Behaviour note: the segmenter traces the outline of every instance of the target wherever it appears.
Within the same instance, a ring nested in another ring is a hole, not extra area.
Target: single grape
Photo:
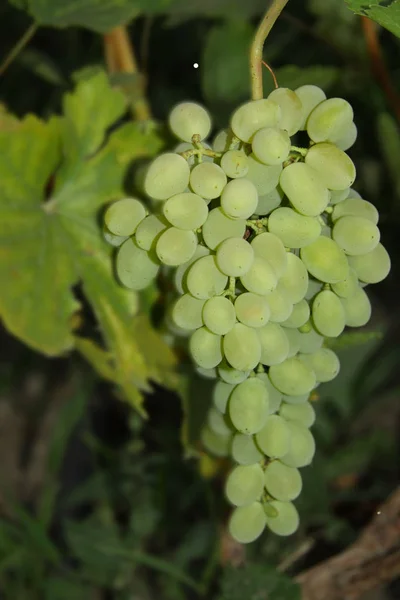
[[[190,192],[174,195],[166,201],[163,206],[163,213],[166,219],[174,226],[180,229],[189,230],[196,230],[204,224],[209,214],[207,205],[203,198]]]
[[[230,395],[234,388],[234,385],[225,383],[224,381],[217,381],[214,387],[213,392],[213,404],[220,412],[224,414],[227,409],[227,405]]]
[[[298,528],[299,524],[299,517],[296,507],[290,502],[283,502],[276,500],[270,502],[270,505],[277,511],[278,515],[274,517],[266,516],[267,525],[270,530],[277,535],[284,536],[292,535]]]
[[[258,200],[258,194],[255,186],[250,180],[243,178],[238,179],[234,179],[227,184],[221,194],[221,208],[228,217],[236,219],[248,219],[254,212],[257,206]]]
[[[189,183],[190,169],[185,159],[177,154],[171,153],[166,153],[159,156],[149,165],[144,180],[144,189],[147,195],[156,200],[165,200],[174,195],[185,191]]]
[[[288,207],[279,207],[270,214],[268,221],[268,230],[279,238],[285,246],[292,248],[300,248],[305,246],[316,240],[321,233],[321,226],[316,218],[302,215]]]
[[[317,216],[324,211],[328,204],[330,196],[327,188],[321,180],[319,174],[308,164],[301,162],[291,164],[284,168],[280,176],[279,182],[282,189],[295,209],[302,214],[308,216]]]
[[[288,404],[296,405],[303,404],[309,400],[310,395],[309,393],[301,395],[297,396],[295,396],[283,395],[282,398],[285,403]]]
[[[369,220],[362,217],[352,216],[344,216],[337,220],[333,228],[332,237],[345,252],[349,255],[364,255],[372,250],[378,245],[380,238],[380,233],[378,227]]]
[[[186,280],[186,285],[189,292],[195,297],[201,299],[208,299],[220,294],[225,288],[228,279],[217,267],[215,256],[210,255],[202,257],[192,264],[187,273]]]
[[[291,467],[300,468],[309,465],[312,461],[315,451],[315,441],[309,429],[297,422],[293,421],[286,421],[289,430],[290,446],[288,453],[281,457],[281,461],[286,465]]]
[[[266,295],[275,289],[277,284],[277,277],[273,268],[269,263],[259,256],[254,256],[253,262],[249,270],[239,278],[244,287],[250,292],[261,295]]]
[[[231,149],[235,149],[239,146],[240,140],[236,137],[231,129],[224,129],[219,131],[215,137],[212,145],[213,151],[218,152],[225,153]]]
[[[222,361],[222,349],[221,336],[214,334],[204,327],[201,327],[194,332],[190,338],[189,345],[190,353],[193,359],[199,366],[207,369],[215,367]]]
[[[232,392],[228,405],[229,415],[234,426],[238,431],[247,435],[255,434],[262,429],[268,418],[268,393],[266,388],[262,381],[254,377],[252,377],[239,384]]]
[[[276,323],[281,323],[285,321],[290,315],[293,309],[293,304],[287,291],[283,287],[278,284],[277,288],[268,294],[266,298],[270,311],[270,321]]]
[[[269,404],[269,414],[273,414],[277,412],[281,404],[282,400],[282,395],[272,384],[267,373],[258,373],[257,378],[261,379],[266,387],[268,392]]]
[[[323,290],[315,297],[312,306],[312,316],[314,325],[317,331],[324,336],[329,337],[337,337],[343,332],[345,325],[345,312],[341,301],[337,295],[330,290]]]
[[[223,436],[217,434],[208,427],[210,426],[206,426],[202,429],[201,436],[201,440],[203,444],[207,451],[216,456],[221,457],[228,456],[230,449],[232,436],[231,434]]]
[[[305,364],[297,357],[291,357],[279,364],[271,366],[269,372],[270,379],[275,387],[285,395],[302,395],[310,392],[315,387],[316,379],[314,371]]]
[[[264,195],[258,197],[258,203],[255,212],[256,215],[262,216],[267,215],[271,212],[276,208],[280,206],[282,199],[284,195],[280,187],[274,187],[271,191]]]
[[[257,235],[251,243],[255,254],[268,262],[273,268],[278,278],[282,276],[285,272],[288,264],[287,253],[281,239],[272,233],[266,232]]]
[[[236,321],[236,315],[232,302],[225,297],[219,296],[214,296],[205,302],[202,312],[202,318],[205,326],[212,332],[220,335],[224,335],[231,330]]]
[[[369,220],[376,225],[379,219],[379,214],[375,206],[369,202],[359,198],[346,198],[334,207],[331,217],[333,222],[336,221],[342,217],[347,216],[363,217]]]
[[[327,141],[335,143],[338,140],[345,134],[353,121],[353,110],[351,106],[346,100],[339,98],[330,98],[319,103],[312,111],[309,116],[307,123],[307,132],[310,138],[315,142],[322,142]]]
[[[266,524],[266,518],[264,510],[260,502],[253,502],[255,503],[245,506],[235,508],[230,518],[229,525],[229,533],[236,541],[242,544],[250,543],[256,540],[261,535],[265,528]]]
[[[308,428],[312,426],[315,421],[315,412],[313,407],[310,402],[305,402],[298,404],[294,404],[283,402],[280,409],[279,413],[282,417],[288,421],[294,421],[299,423]],[[310,356],[309,354],[304,356]]]
[[[207,111],[199,104],[191,102],[185,102],[179,104],[173,108],[169,116],[169,125],[172,132],[179,138],[187,142],[191,142],[194,134],[199,135],[201,140],[205,139],[208,135],[211,129],[211,120]]]
[[[282,169],[282,165],[266,165],[258,160],[253,153],[247,157],[248,161],[248,171],[246,177],[249,180],[255,185],[259,196],[265,196],[274,190],[277,186],[279,182]]]
[[[308,301],[312,299],[322,288],[324,284],[310,277],[308,283],[308,288],[306,294],[304,298]]]
[[[344,252],[335,241],[322,235],[315,241],[300,250],[300,257],[310,274],[321,281],[328,283],[336,283],[346,278],[348,274],[348,262]]]
[[[188,292],[186,281],[188,272],[191,266],[200,258],[210,255],[210,250],[202,244],[198,244],[196,248],[195,252],[190,260],[177,267],[174,274],[174,283],[177,290],[179,294],[183,294]]]
[[[347,198],[349,194],[350,188],[346,188],[343,190],[330,190],[330,203],[331,205],[335,205],[342,202]]]
[[[341,300],[345,315],[345,325],[353,327],[361,327],[367,324],[371,316],[371,305],[368,297],[366,293],[362,288],[358,288],[355,293],[347,298],[342,298]]]
[[[293,305],[292,311],[290,315],[282,324],[285,328],[298,328],[305,324],[308,320],[310,316],[310,308],[308,303],[304,298],[301,301]]]
[[[220,363],[217,370],[219,377],[225,382],[231,384],[236,385],[242,382],[248,378],[250,374],[250,370],[244,371],[236,369],[232,367],[227,363],[225,359]]]
[[[123,198],[113,203],[107,208],[104,219],[108,230],[115,235],[122,236],[130,236],[134,234],[138,225],[146,217],[146,210],[143,204],[135,198]]]
[[[168,221],[161,215],[150,214],[141,221],[136,230],[135,237],[138,246],[143,249],[149,251],[154,247],[161,233],[165,231],[169,225]]]
[[[301,336],[300,332],[296,329],[288,329],[284,328],[285,333],[289,341],[289,349],[288,358],[292,358],[293,357],[299,352],[300,346]]]
[[[333,144],[324,142],[311,146],[305,158],[305,164],[314,169],[320,179],[326,187],[332,190],[342,190],[346,189],[352,185],[356,176],[356,172],[354,164],[348,155]]]
[[[303,109],[301,101],[294,91],[283,87],[274,90],[269,94],[268,99],[271,100],[279,105],[281,109],[281,116],[278,123],[280,128],[286,130],[290,136],[294,135],[300,128],[303,118]]]
[[[255,437],[239,433],[236,433],[233,438],[232,442],[231,453],[233,459],[241,465],[252,465],[260,462],[264,457],[256,445],[254,438]]]
[[[301,333],[300,338],[300,346],[299,351],[303,353],[314,353],[322,346],[324,339],[312,326],[309,331],[305,333]]]
[[[227,176],[233,179],[245,177],[248,171],[248,163],[246,153],[242,150],[229,150],[221,157],[221,167]]]
[[[357,128],[353,121],[348,127],[345,133],[339,138],[335,141],[335,145],[341,150],[346,151],[353,146],[357,138],[358,133]]]
[[[279,283],[287,292],[292,303],[295,304],[304,298],[308,288],[308,274],[305,266],[300,258],[289,251],[287,254],[287,268],[284,274],[279,281]]]
[[[115,247],[120,247],[123,243],[123,242],[127,240],[129,236],[119,236],[114,234],[109,231],[108,230],[104,224],[102,231],[103,237],[106,242],[111,245]]]
[[[236,299],[234,307],[236,312],[236,316],[238,320],[245,325],[256,328],[264,326],[269,321],[270,311],[266,298],[249,292],[240,294]]]
[[[259,464],[253,464],[249,465],[241,465],[234,467],[227,479],[225,487],[225,494],[228,500],[235,506],[245,506],[251,504],[255,501],[260,499],[264,486],[264,474],[263,470]]]
[[[193,192],[206,200],[211,200],[220,196],[227,182],[227,178],[225,172],[216,164],[208,162],[202,162],[193,168],[190,174],[190,185]]]
[[[244,142],[250,142],[254,134],[261,128],[275,126],[281,117],[281,109],[279,105],[267,99],[261,99],[248,102],[240,106],[233,114],[231,120],[231,127],[235,135]]]
[[[289,340],[282,327],[276,323],[269,322],[264,327],[257,329],[257,331],[261,346],[261,355],[260,362],[263,364],[268,366],[282,363],[287,358],[289,351]]]
[[[336,354],[328,348],[319,348],[316,352],[307,354],[302,354],[301,359],[312,368],[316,375],[317,382],[327,382],[332,380],[336,377],[340,370],[340,363]]]
[[[391,266],[390,258],[386,250],[382,244],[378,243],[376,247],[370,252],[364,255],[349,257],[349,263],[356,273],[358,278],[363,282],[372,284],[377,283],[386,278],[390,270]]]
[[[351,268],[349,268],[349,272],[345,279],[337,283],[331,284],[331,288],[339,297],[345,298],[350,296],[355,293],[358,287],[358,280],[356,272]]]
[[[175,227],[170,227],[164,231],[158,239],[156,246],[156,252],[159,259],[163,264],[170,266],[178,266],[190,260],[194,254],[197,244],[197,235],[192,231],[183,230]]]
[[[256,440],[259,447],[268,457],[277,458],[286,455],[290,447],[290,433],[286,421],[278,415],[269,415],[263,427],[256,434]]]
[[[324,100],[326,99],[326,95],[324,91],[320,88],[314,85],[304,85],[299,87],[295,91],[296,95],[298,96],[302,104],[302,116],[301,123],[299,129],[302,130],[306,129],[306,124],[309,116],[313,109]]]
[[[171,317],[174,323],[179,327],[183,329],[193,330],[198,328],[203,325],[202,315],[203,307],[206,301],[195,298],[189,294],[185,294],[176,300],[172,308]]]
[[[261,162],[267,165],[278,165],[283,163],[288,157],[290,152],[291,144],[290,138],[286,130],[273,127],[259,129],[255,134],[252,141],[252,150],[255,157]]]
[[[218,246],[216,256],[218,268],[226,275],[233,277],[238,277],[247,273],[250,269],[254,260],[254,252],[251,244],[242,238],[237,237],[233,237],[225,240]]]
[[[194,367],[196,373],[202,377],[206,379],[210,379],[214,380],[218,378],[217,369],[215,368],[207,369],[200,367],[196,364]]]
[[[141,290],[147,287],[153,281],[157,274],[160,266],[158,260],[150,254],[139,247],[133,239],[129,238],[119,247],[116,260],[116,271],[119,279],[124,286],[134,290]]]
[[[246,221],[242,219],[233,219],[225,215],[220,206],[211,210],[202,228],[202,233],[204,241],[211,250],[215,250],[220,243],[226,239],[232,237],[243,237],[246,229]]]
[[[269,494],[278,500],[286,502],[294,499],[298,497],[302,488],[302,481],[300,473],[296,468],[289,467],[285,465],[279,460],[275,460],[268,464],[265,470],[265,487]]]
[[[232,433],[232,429],[229,425],[228,419],[219,411],[215,407],[211,407],[208,412],[207,419],[207,423],[210,428],[214,432],[219,435],[226,436]]]
[[[255,368],[260,361],[261,353],[261,345],[256,330],[249,327],[241,323],[236,323],[230,331],[224,336],[223,344],[224,352],[227,360],[232,367],[240,371],[249,371]]]

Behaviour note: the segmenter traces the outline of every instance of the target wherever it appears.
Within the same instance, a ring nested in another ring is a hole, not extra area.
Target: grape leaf
[[[64,103],[64,116],[50,119],[47,124],[32,116],[12,125],[11,132],[0,128],[0,176],[2,183],[0,191],[0,280],[2,287],[0,298],[0,314],[7,328],[28,345],[48,355],[57,355],[71,349],[75,342],[72,328],[73,316],[79,305],[71,290],[79,282],[97,317],[111,361],[113,380],[120,385],[125,397],[143,413],[141,390],[150,390],[149,379],[172,386],[175,382],[172,372],[175,361],[172,353],[144,317],[134,316],[137,311],[137,295],[119,285],[114,278],[111,256],[112,251],[103,240],[98,222],[98,212],[104,204],[123,195],[122,186],[126,168],[134,158],[148,156],[160,149],[160,139],[155,131],[144,132],[138,124],[131,122],[116,129],[106,141],[106,131],[125,111],[124,95],[110,87],[105,73],[100,73],[89,79],[79,82],[74,93],[66,95]]]
[[[375,0],[345,0],[348,7],[350,9],[357,14],[366,16],[376,22],[390,31],[398,37],[400,37],[400,0],[387,0],[383,1]]]

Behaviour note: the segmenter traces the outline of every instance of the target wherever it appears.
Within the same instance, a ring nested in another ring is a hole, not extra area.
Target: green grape
[[[279,182],[282,189],[295,209],[300,213],[307,216],[317,216],[324,211],[328,204],[330,196],[327,188],[321,180],[319,174],[308,164],[301,162],[297,162],[285,167],[281,173]]]
[[[321,282],[316,280],[312,278],[309,278],[308,284],[308,288],[305,296],[305,300],[310,300],[322,289],[323,285]]]
[[[113,203],[107,208],[104,219],[108,230],[113,234],[119,236],[130,236],[134,234],[138,225],[146,217],[146,210],[143,204],[138,200],[134,198],[123,198]]]
[[[200,136],[200,141],[206,138],[210,132],[211,128],[211,120],[207,111],[199,104],[191,102],[185,102],[179,104],[173,108],[169,116],[169,125],[172,132],[179,138],[187,142],[191,142],[194,134]]]
[[[255,434],[261,430],[266,422],[268,417],[268,393],[266,387],[260,379],[252,377],[237,385],[231,394],[228,407],[230,417],[233,425],[238,431],[247,435]]]
[[[161,215],[150,214],[141,221],[136,230],[135,237],[138,246],[143,249],[149,251],[153,248],[160,234],[166,230],[169,225],[165,218]]]
[[[310,395],[309,393],[297,396],[283,395],[282,397],[283,401],[287,404],[298,405],[302,404],[308,401]]]
[[[228,435],[222,436],[217,434],[208,427],[210,426],[206,426],[202,429],[201,436],[201,440],[203,444],[207,451],[216,456],[221,457],[228,456],[230,450],[232,435]]]
[[[124,286],[134,290],[140,290],[145,288],[153,281],[157,274],[160,266],[158,260],[150,254],[137,246],[136,242],[133,239],[129,238],[119,247],[116,259],[116,271],[119,279]]]
[[[201,300],[193,297],[189,294],[185,294],[177,299],[172,308],[171,316],[173,323],[182,329],[193,330],[203,326],[202,313],[205,302],[205,300]]]
[[[334,143],[344,135],[353,121],[353,110],[350,104],[342,98],[331,98],[321,102],[314,108],[309,116],[307,123],[307,132],[310,138],[315,142],[329,141]]]
[[[231,330],[236,321],[236,316],[234,307],[230,300],[225,297],[219,296],[214,296],[205,302],[202,313],[204,325],[212,332],[220,335],[224,335]]]
[[[149,165],[144,180],[144,189],[147,195],[156,200],[165,200],[174,195],[185,191],[189,183],[190,169],[185,159],[177,154],[171,153],[166,153],[159,156]]]
[[[345,134],[343,135],[335,141],[335,145],[341,150],[346,151],[353,146],[357,138],[358,131],[356,126],[353,121],[348,127]]]
[[[289,349],[288,358],[295,356],[298,352],[300,348],[300,332],[296,329],[286,329],[284,328],[285,333],[289,341]]]
[[[215,367],[222,361],[221,336],[215,334],[211,332],[204,327],[201,327],[192,334],[189,343],[189,347],[190,353],[194,361],[201,367],[208,369]]]
[[[289,340],[282,327],[278,324],[269,322],[263,327],[256,330],[258,334],[261,346],[261,355],[260,362],[263,364],[268,366],[282,363],[287,358],[289,351]]]
[[[336,283],[346,278],[348,274],[348,262],[344,252],[335,241],[322,235],[314,242],[300,250],[301,259],[310,274],[321,281],[328,283]]]
[[[266,387],[268,392],[269,404],[269,414],[272,414],[278,411],[282,401],[282,395],[272,384],[267,374],[268,373],[258,373],[256,377],[260,379],[264,383]]]
[[[250,292],[240,294],[236,299],[234,307],[238,321],[239,321],[245,325],[256,328],[264,326],[268,322],[270,315],[270,310],[266,298]]]
[[[186,285],[189,292],[193,296],[200,299],[208,299],[220,294],[225,288],[228,279],[217,267],[215,256],[210,255],[202,257],[197,260],[190,267],[187,273],[186,280]]]
[[[267,215],[271,212],[276,208],[280,206],[282,199],[284,195],[281,189],[275,186],[271,191],[264,195],[258,197],[258,201],[257,206],[255,210],[255,215]]]
[[[215,380],[218,377],[216,368],[208,369],[203,368],[198,366],[194,366],[195,372],[205,379],[211,379]]]
[[[305,130],[307,121],[310,114],[316,106],[326,99],[326,95],[324,91],[320,88],[314,85],[305,85],[298,87],[295,91],[296,95],[298,96],[302,104],[302,118],[299,130]]]
[[[321,232],[321,226],[316,218],[302,215],[287,207],[279,207],[270,214],[268,221],[268,230],[282,241],[285,246],[292,248],[300,248],[309,244],[317,239]]]
[[[189,150],[197,149],[192,143],[182,142],[175,147],[174,146],[173,152],[180,154]],[[188,164],[192,166],[199,163],[199,155],[193,154],[186,159]],[[202,161],[206,161],[213,162],[213,157],[202,154]],[[203,141],[202,144],[203,148],[210,150],[211,148],[208,144]]]
[[[229,533],[236,541],[242,544],[250,543],[256,540],[264,531],[266,524],[266,518],[264,510],[260,502],[253,502],[255,503],[245,506],[235,508],[229,520]]]
[[[362,198],[359,192],[352,188],[349,189],[348,197],[351,198],[355,198],[362,199]]]
[[[292,311],[290,315],[282,324],[285,328],[298,328],[305,324],[308,320],[310,316],[310,308],[308,303],[304,298],[301,301],[293,305]]]
[[[343,190],[330,190],[330,203],[331,205],[335,205],[342,202],[347,198],[349,194],[350,188],[346,188]]]
[[[236,433],[233,438],[232,442],[231,453],[233,459],[241,465],[252,465],[260,462],[264,457],[256,445],[253,436],[245,435],[246,434]]]
[[[333,228],[332,237],[345,252],[349,255],[364,255],[374,249],[380,241],[380,233],[378,227],[369,220],[362,217],[352,216],[344,216],[337,220]]]
[[[267,165],[278,165],[283,163],[288,157],[290,152],[291,144],[290,138],[286,130],[273,127],[259,129],[255,134],[252,141],[252,150],[255,157],[261,162]]]
[[[285,395],[302,395],[308,393],[314,388],[316,381],[315,373],[297,357],[292,357],[279,364],[270,366],[269,374],[271,381],[275,387]]]
[[[279,460],[274,460],[265,468],[265,488],[269,494],[278,500],[286,502],[293,500],[299,496],[302,488],[302,479],[299,470],[285,465]]]
[[[260,499],[264,486],[264,474],[263,470],[259,464],[253,464],[249,465],[240,465],[233,468],[227,479],[225,487],[225,494],[228,500],[235,506],[245,506],[251,504],[255,501]]]
[[[290,502],[283,502],[276,500],[270,502],[271,506],[277,511],[278,515],[274,517],[266,516],[267,527],[274,533],[281,536],[288,536],[293,534],[298,529],[299,523],[299,517],[296,507]]]
[[[253,262],[249,270],[239,278],[244,287],[250,292],[261,295],[266,295],[275,289],[277,284],[277,277],[273,268],[269,263],[259,256],[254,256]]]
[[[220,206],[211,210],[202,228],[202,232],[203,238],[206,244],[211,250],[215,250],[220,243],[226,239],[232,237],[243,237],[246,229],[246,221],[241,219],[233,219],[226,216]]]
[[[362,288],[358,288],[355,293],[347,298],[343,298],[341,299],[345,315],[345,325],[353,327],[361,327],[367,324],[371,316],[371,305],[368,297],[366,293]]]
[[[356,170],[354,164],[348,155],[333,144],[324,142],[315,145],[310,148],[305,158],[305,164],[314,169],[318,176],[326,187],[332,190],[344,190],[351,186],[355,179],[356,175]]]
[[[237,149],[241,140],[237,139],[231,129],[224,129],[219,131],[215,137],[212,146],[213,150],[216,152],[226,153],[228,151],[232,149]]]
[[[341,301],[337,295],[330,290],[323,290],[315,297],[312,306],[312,317],[314,325],[318,332],[324,336],[329,337],[337,337],[343,332],[345,325],[345,312]]]
[[[244,371],[232,368],[224,359],[218,367],[217,371],[220,378],[226,383],[236,385],[244,381],[248,378],[250,374],[250,370]]]
[[[327,348],[319,348],[316,352],[307,354],[302,354],[301,359],[305,361],[314,371],[318,382],[327,382],[333,380],[339,372],[340,368],[340,363],[336,354],[331,350]]]
[[[227,409],[227,405],[230,395],[234,388],[234,385],[225,383],[224,381],[217,381],[214,387],[213,392],[213,403],[217,410],[224,414]]]
[[[304,297],[308,288],[308,273],[301,259],[290,251],[287,255],[287,268],[284,274],[279,281],[280,286],[284,287],[288,294],[293,304],[300,302]]]
[[[248,170],[246,178],[254,184],[257,190],[258,196],[264,196],[270,193],[278,185],[282,169],[282,165],[266,165],[258,160],[253,153],[247,157],[248,161]]]
[[[361,282],[372,284],[377,283],[386,278],[390,270],[391,266],[390,258],[386,250],[382,244],[378,242],[378,245],[370,252],[364,255],[349,257],[349,263],[356,273]]]
[[[267,99],[261,99],[248,102],[240,106],[233,114],[231,120],[231,127],[235,135],[241,140],[245,142],[251,142],[253,135],[260,129],[264,127],[271,127],[276,126],[281,117],[281,110],[279,105]]]
[[[277,323],[281,323],[287,319],[290,315],[293,309],[293,305],[291,301],[287,291],[282,287],[278,284],[277,288],[268,294],[266,297],[270,312],[270,321]]]
[[[174,274],[174,283],[177,291],[181,294],[188,292],[186,281],[188,272],[191,266],[199,259],[210,254],[210,250],[202,244],[198,244],[196,248],[195,252],[191,259],[187,262],[177,267]]]
[[[211,200],[220,196],[227,182],[227,178],[225,172],[216,164],[208,162],[202,162],[193,168],[190,174],[190,186],[194,193],[207,200]]]
[[[189,192],[174,195],[166,201],[163,206],[163,213],[166,219],[174,226],[180,229],[189,230],[196,230],[204,224],[209,214],[207,205],[202,197]]]
[[[232,433],[232,428],[229,426],[227,418],[219,411],[215,407],[211,407],[208,412],[207,419],[207,423],[210,429],[219,435],[226,436]]]
[[[223,241],[217,248],[216,257],[217,265],[221,272],[230,277],[239,277],[246,274],[250,269],[254,260],[254,252],[252,246],[245,239],[238,237],[232,237]]]
[[[298,404],[292,404],[283,402],[280,409],[279,413],[282,417],[288,421],[295,421],[308,428],[312,426],[315,421],[315,417],[316,417],[314,409],[310,402],[305,402]]]
[[[331,284],[331,288],[339,297],[345,298],[355,293],[358,287],[358,280],[356,272],[351,268],[349,268],[349,272],[345,279],[337,283]]]
[[[255,186],[250,180],[243,178],[238,179],[234,179],[227,184],[221,194],[221,208],[228,217],[236,219],[247,219],[253,214],[257,206],[258,200],[258,194]]]
[[[256,330],[241,323],[236,323],[230,331],[225,335],[223,343],[225,357],[231,366],[239,371],[249,371],[255,368],[260,361],[261,353],[261,345]]]
[[[311,328],[310,331],[301,334],[299,341],[300,341],[300,346],[299,351],[307,354],[316,352],[322,345],[324,340],[322,336],[313,328]]]
[[[160,236],[156,244],[156,252],[159,259],[163,264],[170,266],[177,266],[185,263],[191,259],[194,254],[198,242],[196,234],[192,231],[184,230],[173,227],[168,227]]]
[[[359,198],[346,198],[334,207],[331,217],[333,222],[345,216],[349,216],[362,217],[369,220],[376,225],[379,219],[379,214],[375,206],[369,202]]]
[[[299,468],[309,465],[312,461],[315,451],[315,441],[309,429],[297,422],[293,421],[286,421],[288,428],[289,428],[290,446],[288,453],[281,457],[281,461],[288,466],[292,467]]]
[[[248,163],[246,153],[242,150],[229,150],[222,156],[220,165],[223,170],[227,176],[233,179],[238,178],[246,176],[248,169]]]
[[[294,91],[283,87],[274,90],[269,94],[268,99],[271,100],[279,105],[281,109],[281,116],[278,124],[280,128],[286,130],[290,136],[294,135],[299,129],[302,123],[303,115],[303,110],[301,101]]]
[[[259,447],[268,457],[277,458],[286,455],[290,447],[290,433],[286,421],[278,415],[269,415],[263,427],[256,434],[256,440]]]
[[[105,225],[103,227],[102,234],[103,232],[103,237],[107,243],[115,247],[120,247],[123,243],[123,242],[127,240],[129,236],[120,236],[113,234],[109,231],[107,229]]]
[[[284,274],[286,270],[288,262],[287,253],[281,239],[272,233],[265,232],[260,234],[259,234],[252,240],[251,244],[256,255],[267,261],[273,268],[278,278]]]

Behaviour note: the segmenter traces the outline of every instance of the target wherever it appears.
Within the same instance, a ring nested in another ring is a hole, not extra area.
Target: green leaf
[[[56,576],[51,576],[45,579],[44,598],[46,600],[87,600],[91,595],[91,591],[90,587],[82,583],[75,582],[68,579]]]
[[[384,159],[397,196],[400,197],[400,175],[398,165],[398,158],[400,155],[400,135],[399,128],[395,119],[388,113],[382,113],[378,115],[377,122],[378,137],[382,154]]]
[[[172,0],[172,3],[163,11],[170,15],[180,18],[194,18],[199,16],[204,17],[223,18],[230,17],[228,18],[244,19],[261,15],[265,10],[265,0],[249,0],[245,1],[241,0]]]
[[[300,600],[301,596],[300,587],[286,575],[279,573],[273,566],[265,565],[250,564],[237,568],[230,567],[224,570],[221,585],[221,594],[218,600],[260,600],[264,599],[277,600]]]
[[[327,92],[335,83],[339,79],[340,72],[338,68],[334,67],[314,65],[310,67],[302,68],[295,65],[288,65],[274,70],[278,83],[280,87],[287,87],[291,89],[295,89],[300,86],[307,84],[311,84],[320,87]],[[265,68],[263,72],[264,96],[268,95],[274,88],[274,84],[269,71]]]
[[[349,0],[345,0],[348,7],[357,14],[366,16],[376,22],[390,31],[398,37],[400,37],[400,0]]]

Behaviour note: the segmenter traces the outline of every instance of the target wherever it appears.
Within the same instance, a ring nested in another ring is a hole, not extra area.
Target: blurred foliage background
[[[179,396],[160,387],[146,395],[147,422],[117,397],[114,387],[102,381],[76,353],[63,358],[45,358],[25,347],[2,328],[0,338],[0,597],[6,600],[64,600],[241,599],[291,600],[301,597],[293,576],[351,545],[398,482],[400,439],[399,315],[400,143],[400,40],[386,29],[369,25],[341,0],[291,0],[268,38],[263,57],[273,66],[280,86],[296,87],[307,82],[321,86],[329,96],[344,96],[354,107],[358,138],[350,153],[358,168],[357,191],[379,208],[382,239],[392,258],[392,271],[387,280],[369,291],[375,311],[365,334],[335,344],[343,366],[337,380],[318,389],[316,435],[318,451],[312,466],[304,470],[304,489],[297,503],[301,517],[301,529],[288,540],[266,535],[245,550],[230,543],[225,528],[228,509],[223,497],[223,478],[228,465],[202,455],[186,458],[180,432],[184,415]],[[143,81],[154,119],[163,122],[174,104],[186,98],[204,103],[213,115],[216,129],[227,125],[231,110],[249,97],[248,48],[266,0],[151,0],[121,3],[121,20],[129,20],[129,33],[142,75],[129,78],[129,95],[138,97]],[[60,28],[42,25],[0,77],[0,130],[5,109],[20,117],[32,112],[42,117],[59,113],[63,96],[79,80],[105,66],[103,33],[108,27],[106,6],[117,7],[117,1],[87,3],[86,22],[94,29],[72,25]],[[31,5],[45,11],[46,2],[13,1],[0,4],[0,57],[5,57],[33,21],[21,8]],[[206,381],[192,379],[188,430],[197,429],[207,406],[210,387]],[[395,581],[379,591],[379,598],[400,598],[400,585]],[[104,21],[90,17],[98,4],[104,7]],[[265,94],[274,83],[265,69]]]

